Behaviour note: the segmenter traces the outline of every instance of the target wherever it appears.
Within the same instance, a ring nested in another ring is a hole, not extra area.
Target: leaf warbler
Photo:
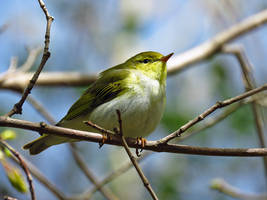
[[[124,132],[124,136],[129,137],[144,137],[151,133],[156,127],[160,121],[164,110],[166,98],[165,92],[167,71],[166,68],[166,61],[174,54],[172,53],[166,56],[156,52],[148,51],[136,55],[132,57],[125,62],[101,72],[98,78],[82,95],[72,106],[64,118],[55,125],[57,126],[81,130],[85,131],[98,132],[91,127],[85,125],[83,121],[90,121],[106,129],[111,130],[118,124],[116,110],[120,110],[122,117],[122,127]],[[32,155],[39,153],[53,145],[69,142],[79,141],[65,137],[43,134],[42,136],[22,147],[29,150]]]

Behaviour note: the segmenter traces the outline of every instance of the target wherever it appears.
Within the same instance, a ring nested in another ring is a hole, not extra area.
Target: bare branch
[[[104,197],[109,200],[114,199],[114,200],[118,199],[109,189],[105,188],[101,188],[97,179],[86,165],[86,164],[78,153],[76,149],[76,147],[74,143],[71,143],[70,146],[71,152],[76,162],[79,167],[84,173],[89,180],[95,185],[95,187],[99,188],[99,190]]]
[[[266,9],[254,15],[247,18],[239,23],[234,25],[228,29],[218,34],[214,37],[202,44],[179,55],[174,57],[169,61],[168,66],[168,75],[172,75],[180,72],[189,66],[195,63],[205,59],[214,54],[218,52],[223,45],[244,34],[266,23],[267,21],[267,9]]]
[[[189,130],[181,137],[176,138],[176,142],[180,142],[183,141],[188,138],[214,125],[223,120],[231,114],[240,108],[240,107],[245,104],[239,103],[237,104],[232,106],[224,111],[224,112],[217,116],[212,118],[209,118],[204,121],[203,120],[203,124],[200,124],[197,128],[193,130]]]
[[[256,89],[251,90],[235,97],[223,101],[219,101],[211,107],[198,116],[187,123],[178,129],[178,130],[159,140],[159,144],[166,143],[175,138],[180,136],[181,134],[194,125],[199,122],[219,108],[221,108],[239,101],[243,99],[259,92],[267,89],[267,83],[263,85],[263,86]]]
[[[267,9],[261,12],[247,18],[239,23],[234,25],[228,29],[216,35],[216,36],[202,44],[196,47],[176,56],[169,60],[168,65],[168,76],[176,74],[189,67],[193,64],[201,61],[218,52],[223,45],[228,42],[241,36],[246,33],[255,29],[261,26],[267,22]],[[85,75],[80,73],[70,72],[63,73],[57,72],[45,72],[41,74],[36,83],[37,86],[87,86],[96,80],[97,75]],[[24,74],[16,74],[9,80],[0,84],[0,87],[4,89],[19,89],[24,88],[28,85],[28,80],[34,75],[31,73]]]
[[[8,196],[4,196],[4,200],[18,200],[18,199]]]
[[[29,54],[28,52],[28,56],[26,60],[23,65],[20,66],[18,70],[20,71],[18,72],[26,72],[32,67],[38,56],[41,52],[42,51],[42,47],[36,47],[38,48],[33,48],[28,50]]]
[[[29,170],[33,176],[49,190],[59,199],[62,200],[67,200],[68,198],[64,196],[64,194],[57,189],[56,185],[55,185],[48,180],[38,169],[38,168],[21,155],[21,157],[27,165]],[[12,155],[12,159],[19,164],[19,162],[16,158],[16,157]]]
[[[247,194],[234,187],[229,184],[224,180],[219,178],[215,179],[214,179],[211,184],[211,188],[218,191],[223,193],[229,196],[237,199],[248,200],[266,200],[267,198],[266,194],[259,195],[257,194]]]
[[[185,145],[163,144],[159,145],[159,141],[147,141],[145,146],[143,149],[157,152],[161,152],[178,153],[198,155],[215,156],[267,156],[267,148],[213,148],[190,146]],[[39,132],[44,132],[47,134],[56,135],[71,138],[98,143],[103,141],[103,135],[96,133],[94,133],[65,128],[54,126],[48,125],[42,122],[40,123],[35,123],[23,120],[21,120],[0,116],[0,126],[5,127],[10,127],[17,128]],[[105,144],[110,144],[115,145],[122,146],[121,139],[115,135],[111,138],[106,139]],[[127,138],[127,142],[129,147],[134,148],[141,148],[141,144],[136,144],[136,139],[131,138]]]
[[[50,30],[53,19],[53,17],[49,15],[49,14],[42,0],[38,0],[39,4],[46,16],[47,23],[46,27],[45,40],[45,44],[43,53],[42,57],[41,62],[37,70],[34,74],[27,87],[24,91],[22,96],[19,102],[15,104],[12,110],[5,115],[10,117],[15,114],[21,114],[22,112],[22,107],[28,95],[29,95],[37,80],[39,75],[50,56],[49,48],[50,40]]]
[[[158,198],[156,194],[152,188],[148,180],[144,174],[138,163],[136,159],[132,154],[128,146],[127,141],[126,142],[124,135],[123,137],[122,121],[121,114],[119,110],[116,110],[118,116],[119,128],[119,133],[121,137],[123,146],[124,146],[125,150],[127,153],[138,174],[141,179],[143,183],[145,188],[147,189],[151,196],[153,200],[158,200]]]
[[[41,103],[34,98],[30,95],[29,95],[27,99],[28,102],[35,108],[37,112],[41,114],[50,124],[55,124],[56,122],[52,116],[51,116],[49,112],[46,111],[46,110]]]
[[[42,72],[39,77],[36,83],[36,85],[41,86],[47,86],[51,87],[60,86],[87,86],[95,81],[97,76],[95,75],[87,75],[76,72]],[[11,77],[2,81],[3,77],[0,77],[0,89],[4,89],[19,90],[26,88],[28,81],[33,75],[33,73],[29,72],[25,73],[15,72],[13,72]]]
[[[30,173],[26,164],[18,152],[14,149],[6,142],[0,138],[0,144],[7,148],[18,160],[20,165],[24,171],[26,175],[29,186],[29,189],[31,194],[31,198],[32,200],[36,200],[34,189],[32,181],[32,178]]]
[[[91,199],[91,197],[94,193],[105,185],[109,183],[121,175],[126,172],[133,167],[132,163],[133,162],[129,161],[116,170],[112,172],[108,175],[99,183],[98,187],[94,187],[94,188],[87,191],[83,194],[78,197],[78,198],[82,199],[87,200]],[[138,163],[139,162],[148,156],[152,154],[152,152],[147,152],[146,150],[141,156],[137,158]]]
[[[243,48],[240,46],[229,45],[225,45],[222,50],[223,52],[233,54],[237,59],[240,65],[243,77],[243,79],[246,91],[249,91],[256,87],[254,86],[256,85],[255,80],[251,72],[252,68],[251,64],[248,59],[245,53]],[[257,133],[261,148],[265,148],[266,147],[264,135],[263,124],[259,107],[256,102],[252,102],[252,108],[254,119],[256,126]],[[265,172],[265,176],[267,181],[267,157],[263,157]]]

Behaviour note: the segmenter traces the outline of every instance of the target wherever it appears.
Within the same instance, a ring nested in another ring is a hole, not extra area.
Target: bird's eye
[[[151,60],[149,59],[145,59],[141,62],[146,63],[151,62]]]

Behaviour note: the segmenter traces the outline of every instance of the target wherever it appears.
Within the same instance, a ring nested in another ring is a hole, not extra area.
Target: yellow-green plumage
[[[120,110],[122,115],[124,135],[130,137],[143,137],[148,135],[155,129],[161,118],[163,113],[165,104],[166,70],[166,62],[172,54],[164,56],[156,52],[144,52],[134,56],[123,63],[103,71],[98,78],[83,94],[72,106],[65,117],[55,125],[57,126],[95,132],[96,130],[85,125],[83,121],[90,121],[110,130],[117,126],[117,120],[116,109]],[[56,136],[43,134],[44,135],[33,141],[25,145],[23,149],[29,149],[31,154],[37,154],[49,147],[60,143],[77,141],[77,140]]]

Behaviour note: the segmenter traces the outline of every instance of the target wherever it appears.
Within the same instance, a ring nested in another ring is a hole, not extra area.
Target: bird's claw
[[[141,143],[141,147],[140,150],[137,146],[136,150],[136,154],[139,158],[141,156],[141,152],[142,152],[144,147],[145,147],[147,139],[146,141],[146,139],[141,137],[137,137],[136,141],[139,146],[139,143]]]
[[[99,150],[105,143],[107,139],[108,141],[108,135],[107,134],[103,134],[102,139],[99,143]]]

